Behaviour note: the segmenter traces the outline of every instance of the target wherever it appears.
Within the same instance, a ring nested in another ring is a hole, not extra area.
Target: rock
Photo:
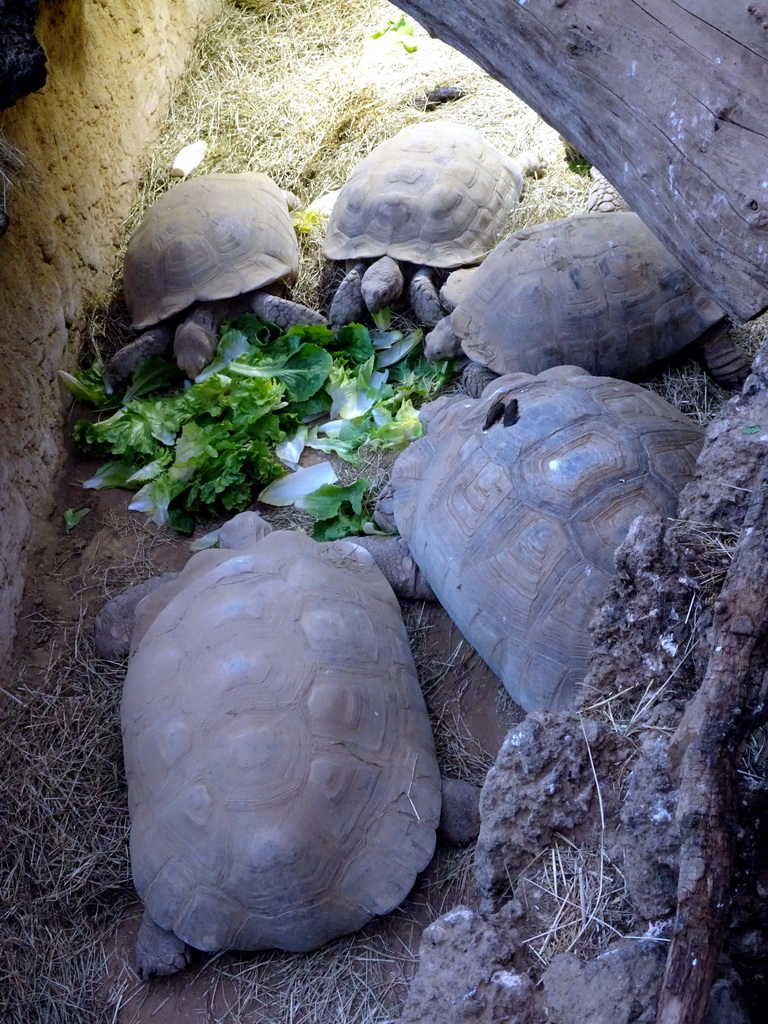
[[[657,1003],[666,964],[667,944],[652,940],[622,939],[611,944],[606,951],[584,963],[573,952],[558,955],[543,976],[544,1007],[548,1020],[557,1024],[655,1024]],[[726,968],[722,977],[713,984],[702,1024],[749,1024],[750,1019],[741,996],[739,978],[732,969]]]
[[[475,866],[478,885],[484,896],[493,898],[504,892],[527,862],[547,847],[557,832],[571,837],[582,825],[589,831],[599,827],[594,770],[588,754],[591,750],[593,761],[615,749],[620,739],[594,720],[582,719],[575,713],[539,713],[531,714],[508,734],[482,789],[480,804],[481,826],[476,853]],[[602,802],[607,803],[610,794],[604,790]]]
[[[37,0],[0,0],[0,38],[2,42],[0,49],[0,109],[8,108],[20,98],[43,87],[46,81],[46,56],[34,33],[38,5]]]
[[[511,901],[497,913],[485,918],[465,906],[458,906],[429,926],[422,935],[419,970],[411,984],[401,1019],[402,1024],[502,1024],[540,1024],[544,1019],[539,1011],[536,990],[527,973],[518,973],[511,962],[518,945],[518,935],[513,923],[521,913],[520,905]]]
[[[729,976],[721,978],[715,981],[710,992],[709,1003],[701,1024],[750,1024],[751,1018],[741,994],[741,984],[734,971]]]
[[[573,953],[559,953],[542,978],[549,1020],[558,1024],[652,1024],[656,1018],[656,1004],[664,969],[667,945],[650,940],[619,940],[600,955],[584,963]]]
[[[628,778],[625,796],[620,813],[622,828],[620,838],[623,851],[623,873],[634,910],[649,922],[672,915],[676,906],[679,840],[675,819],[678,791],[671,778],[667,751],[668,741],[664,735],[649,733],[645,738]]]

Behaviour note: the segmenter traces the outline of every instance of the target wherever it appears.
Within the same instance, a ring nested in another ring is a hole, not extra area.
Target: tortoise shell
[[[559,367],[536,376],[515,373],[496,379],[478,399],[443,397],[421,409],[427,433],[396,459],[390,485],[395,521],[414,558],[453,621],[505,685],[512,697],[526,710],[563,708],[573,704],[575,687],[585,675],[588,645],[587,625],[614,572],[614,553],[635,517],[645,513],[673,514],[679,490],[690,479],[702,441],[702,431],[661,397],[630,382],[588,375],[576,367]]]
[[[224,948],[310,950],[398,906],[433,853],[442,795],[432,735],[397,600],[368,552],[349,542],[319,543],[293,532],[274,532],[243,551],[202,551],[192,558],[181,575],[141,604],[122,705],[122,725],[131,821],[131,859],[135,886],[153,920],[196,948],[211,951]]]
[[[487,142],[477,130],[448,120],[410,125],[378,146],[357,166],[341,190],[333,208],[324,245],[325,256],[333,260],[371,259],[386,255],[406,262],[449,269],[481,260],[507,228],[510,213],[522,190],[523,174],[520,165]]]
[[[520,230],[501,241],[471,277],[451,316],[451,326],[469,357],[500,374],[515,372],[537,373],[554,366],[576,364],[591,373],[630,377],[697,340],[707,329],[725,317],[723,311],[654,236],[634,212],[602,214],[594,213],[578,215]]]
[[[233,298],[248,291],[264,288],[278,281],[292,282],[298,274],[298,245],[283,191],[268,176],[258,173],[208,175],[185,181],[159,197],[129,239],[124,266],[124,294],[134,329],[147,328],[187,308],[195,302]]]

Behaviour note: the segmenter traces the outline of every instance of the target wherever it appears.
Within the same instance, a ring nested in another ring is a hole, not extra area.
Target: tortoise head
[[[462,352],[461,338],[454,332],[451,321],[451,316],[447,316],[437,323],[434,329],[425,336],[424,343],[424,354],[427,359],[435,362],[460,356]]]

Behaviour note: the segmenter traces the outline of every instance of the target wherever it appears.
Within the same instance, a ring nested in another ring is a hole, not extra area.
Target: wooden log
[[[679,780],[680,794],[676,816],[681,842],[675,929],[668,953],[665,976],[657,1010],[657,1024],[698,1024],[703,1019],[728,917],[733,868],[736,813],[736,769],[747,736],[768,718],[768,532],[768,464],[766,460],[753,494],[725,583],[716,602],[711,653],[702,686],[688,706],[672,740],[671,754],[680,763]]]
[[[768,0],[559,0],[398,0],[398,4],[434,35],[458,49],[507,86],[581,150],[622,193],[646,224],[734,319],[747,321],[768,308],[768,122],[764,116],[768,84]]]

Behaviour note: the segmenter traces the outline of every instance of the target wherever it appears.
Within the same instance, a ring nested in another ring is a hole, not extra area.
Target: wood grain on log
[[[689,704],[672,741],[671,752],[680,761],[680,794],[676,817],[681,840],[675,931],[669,949],[664,983],[658,1003],[657,1024],[698,1024],[704,1016],[729,910],[734,853],[736,797],[735,783],[738,760],[748,735],[766,720],[768,704],[768,532],[768,460],[751,497],[747,514],[723,589],[716,603],[711,653],[702,686]]]
[[[768,83],[768,0],[758,4],[743,0],[408,0],[406,0],[397,4],[436,36],[458,49],[517,94],[586,155],[621,192],[644,221],[731,316],[748,321],[768,307],[768,122],[764,115]]]

